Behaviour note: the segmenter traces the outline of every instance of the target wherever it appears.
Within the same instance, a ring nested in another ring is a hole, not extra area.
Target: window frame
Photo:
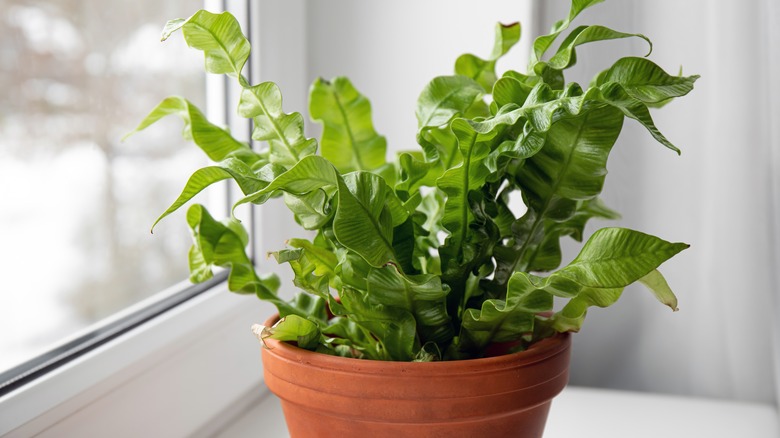
[[[100,436],[104,434],[136,436],[210,436],[268,394],[263,384],[258,342],[249,330],[251,323],[259,322],[276,311],[271,304],[227,292],[225,271],[212,281],[199,285],[180,284],[123,311],[75,336],[60,350],[50,352],[19,374],[27,376],[8,378],[16,383],[0,395],[0,436]],[[260,51],[263,42],[284,31],[283,25],[255,26],[265,14],[283,13],[305,22],[305,3],[297,1],[272,6],[243,1],[205,0],[204,7],[215,12],[228,10],[236,16],[252,42],[253,54],[244,71],[253,83],[259,82],[261,65],[281,60],[282,52],[266,56]],[[227,125],[238,140],[251,141],[251,122],[235,115],[237,86],[222,76],[207,75],[207,115],[213,123]],[[256,261],[263,232],[271,236],[290,226],[277,212],[280,205],[263,206],[263,217],[250,207],[239,212],[252,235],[250,253]],[[228,212],[238,195],[227,188],[209,199],[210,209]],[[285,52],[285,65],[305,71],[305,43],[299,43],[300,55],[292,58]]]
[[[259,315],[271,315],[273,307],[256,300],[247,306],[247,298],[229,293],[223,281],[218,285],[79,357],[43,375],[0,399],[0,435],[9,437],[38,435],[65,436],[83,436],[87,433],[100,435],[124,431],[134,436],[153,435],[166,431],[162,436],[189,436],[221,417],[249,392],[259,388],[257,396],[263,395],[258,343],[249,330],[249,321],[257,321]],[[214,377],[214,371],[228,368],[230,372]],[[175,414],[197,412],[202,414],[192,417]],[[161,418],[158,413],[168,411],[172,414]]]
[[[194,285],[183,282],[121,311],[88,327],[42,354],[1,373],[0,374],[0,397],[13,392],[54,370],[78,358],[124,334],[217,285],[225,281],[228,273],[220,272],[213,279],[203,283]]]

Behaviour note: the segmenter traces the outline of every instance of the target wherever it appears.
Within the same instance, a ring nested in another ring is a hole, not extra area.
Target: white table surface
[[[651,394],[576,387],[568,387],[554,400],[547,424],[545,438],[723,438],[780,438],[780,430],[777,407],[768,405]],[[245,413],[227,429],[216,435],[221,438],[239,438],[252,436],[274,438],[289,437],[285,426],[282,412],[277,398],[271,395]]]

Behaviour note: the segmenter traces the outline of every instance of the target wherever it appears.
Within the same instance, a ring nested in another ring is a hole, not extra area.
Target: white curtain
[[[780,166],[778,146],[778,62],[780,51],[778,6],[776,0],[725,1],[699,0],[609,1],[587,11],[578,22],[585,24],[605,23],[620,31],[645,33],[655,44],[650,58],[668,71],[702,75],[692,93],[653,113],[658,126],[683,152],[681,158],[660,146],[637,124],[628,121],[610,160],[604,200],[624,215],[619,225],[649,232],[669,240],[690,242],[692,247],[660,268],[680,298],[680,311],[674,314],[654,303],[650,295],[640,288],[629,289],[613,309],[591,311],[581,333],[575,337],[571,382],[575,384],[714,397],[770,403],[777,403],[778,315],[780,248]],[[580,51],[573,77],[582,80],[609,65],[616,55],[644,55],[647,46],[640,40],[605,42]],[[538,18],[545,27],[566,13],[568,2],[539,2]]]

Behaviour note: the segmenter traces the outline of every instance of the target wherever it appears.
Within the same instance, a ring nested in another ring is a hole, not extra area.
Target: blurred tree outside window
[[[161,29],[168,18],[187,17],[203,5],[199,2],[138,0],[130,2],[103,2],[96,0],[0,0],[0,243],[0,372],[24,361],[100,319],[187,278],[186,253],[191,241],[181,213],[161,223],[153,236],[148,232],[153,221],[175,198],[191,170],[203,164],[202,154],[181,139],[181,121],[173,118],[124,142],[119,141],[165,96],[183,95],[205,110],[205,78],[202,72],[202,55],[185,47],[180,35],[160,44]]]

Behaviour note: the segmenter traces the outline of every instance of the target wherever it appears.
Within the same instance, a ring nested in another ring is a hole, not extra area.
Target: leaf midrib
[[[260,190],[253,193],[247,195],[239,201],[252,202],[257,199],[263,196],[273,192],[277,190],[281,190],[291,194],[298,195],[304,194],[301,192],[292,192],[282,189],[283,185],[279,184],[273,187],[273,182],[274,182],[283,176],[284,174],[278,177],[273,181],[269,184]],[[323,177],[315,176],[317,177],[308,177],[309,180],[325,183],[321,186],[334,185],[333,181],[327,179]],[[286,171],[289,172],[290,170]]]
[[[320,263],[319,265],[313,263],[315,270],[321,265],[326,268],[328,277],[332,276],[335,273],[331,263],[334,260],[330,259],[326,259],[326,257],[321,256],[318,251],[312,251],[308,250],[303,246],[304,253],[308,257]]]
[[[510,315],[510,313],[507,309],[507,303],[505,300],[501,300],[504,304],[502,309],[499,309],[495,299],[492,304],[498,313],[499,317],[492,320],[494,322],[488,331],[488,342],[485,344],[480,346],[480,348],[485,346],[485,345],[489,344],[502,327],[504,323]],[[475,322],[481,320],[484,308],[484,306],[480,308],[479,315],[480,319],[475,319]]]
[[[353,153],[353,160],[357,168],[356,170],[363,170],[365,169],[362,158],[352,131],[346,112],[335,88],[333,88],[332,93],[335,101],[343,120],[343,125],[347,133]]]
[[[227,56],[225,57],[229,60],[234,72],[237,76],[241,76],[241,71],[237,70],[237,66],[231,56],[230,52],[217,36],[217,34],[211,31],[211,29],[203,26],[197,22],[190,22],[183,25],[184,27],[188,24],[192,24],[202,30],[204,30],[213,37],[214,40],[217,44]],[[218,19],[219,20],[223,17],[220,15]]]
[[[672,251],[661,249],[652,250],[639,253],[635,255],[605,257],[594,260],[575,260],[567,266],[571,267],[584,267],[603,264],[626,259],[636,259],[645,256],[654,256],[663,255]]]
[[[461,225],[460,234],[462,238],[465,238],[465,233],[468,226],[468,210],[467,206],[469,189],[470,188],[469,177],[470,166],[477,136],[476,132],[470,143],[468,156],[464,156],[463,171],[464,171],[463,182],[464,191],[461,200]]]
[[[435,113],[441,108],[444,103],[448,101],[448,99],[457,93],[460,89],[457,88],[450,91],[443,99],[439,100],[432,110],[429,112],[428,116],[425,121],[420,127],[423,128],[430,127],[429,123]]]
[[[307,180],[318,182],[323,184],[314,190],[316,190],[329,185],[333,185],[332,181],[326,178],[322,177],[308,177]],[[274,187],[270,190],[267,189],[272,185],[268,184],[270,185],[260,191],[265,191],[263,194],[271,192],[275,190],[281,190],[291,194],[298,195],[304,195],[310,192],[294,192],[282,189],[283,186],[279,186]]]
[[[389,250],[391,257],[391,261],[395,262],[398,270],[402,272],[400,267],[397,261],[397,257],[391,244],[384,235],[381,230],[381,228],[378,223],[363,203],[354,195],[347,188],[345,183],[343,181],[339,190],[345,189],[349,195],[346,196],[352,196],[363,212],[365,217],[367,217],[372,226],[384,244],[386,250]]]
[[[567,173],[573,157],[576,146],[571,148],[564,164],[563,169],[559,174],[560,177],[554,183],[550,192],[550,196],[546,199],[543,207],[535,220],[527,238],[518,253],[518,257],[515,260],[509,273],[509,277],[515,271],[518,263],[522,260],[524,255],[527,250],[532,238],[537,231],[538,227],[542,224],[549,209],[553,198],[557,192],[564,175]],[[586,113],[572,144],[576,145],[582,135],[584,128],[591,113]]]
[[[244,87],[244,89],[248,90],[251,95],[255,97],[258,105],[261,109],[268,119],[273,129],[277,136],[285,147],[285,148],[295,160],[296,162],[300,162],[300,157],[293,148],[293,145],[290,144],[287,139],[283,134],[277,123],[277,118],[273,117],[272,115],[260,98],[253,93],[250,88]],[[284,115],[283,109],[280,114]]]

